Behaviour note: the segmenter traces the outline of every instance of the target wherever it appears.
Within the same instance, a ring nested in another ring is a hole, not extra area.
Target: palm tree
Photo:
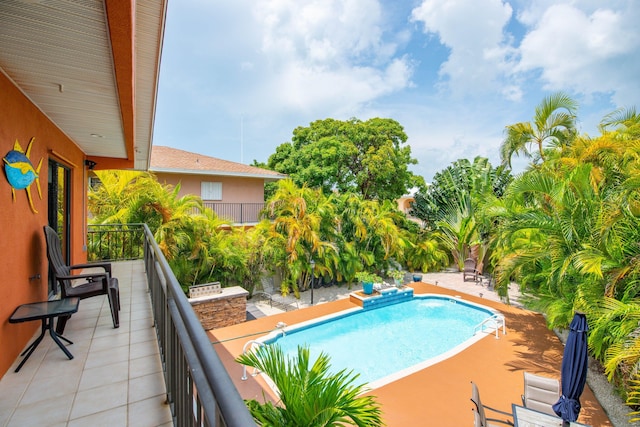
[[[412,244],[407,251],[405,260],[408,268],[412,270],[416,270],[425,272],[439,269],[448,266],[449,258],[447,253],[440,244],[439,231],[428,233],[423,231],[414,234],[412,238]]]
[[[528,146],[532,145],[537,148],[537,155],[540,161],[545,161],[545,144],[555,147],[561,147],[570,143],[576,132],[575,127],[577,104],[572,98],[560,91],[545,98],[536,108],[533,122],[522,122],[507,126],[505,131],[506,136],[500,148],[500,153],[503,165],[510,168],[513,155],[522,155],[528,158],[534,157],[534,163],[538,163]]]
[[[343,370],[337,373],[330,372],[330,360],[326,354],[321,353],[314,363],[310,364],[310,350],[305,347],[298,347],[297,358],[293,359],[286,358],[281,348],[276,345],[259,346],[255,351],[240,356],[235,360],[244,365],[259,369],[271,379],[277,388],[280,400],[276,406],[270,402],[260,403],[255,400],[247,400],[247,405],[256,422],[261,426],[295,427],[316,427],[354,425],[361,426],[382,426],[381,409],[373,396],[360,396],[364,391],[364,385],[353,385],[359,375]]]
[[[98,171],[97,174],[102,184],[89,193],[90,209],[93,216],[92,223],[146,223],[152,231],[177,278],[185,290],[191,285],[219,280],[227,285],[240,284],[250,292],[260,274],[262,262],[261,253],[256,249],[259,243],[253,242],[246,236],[230,228],[229,221],[219,218],[213,211],[204,209],[200,198],[192,195],[179,196],[180,186],[171,187],[160,184],[152,174],[126,171]]]
[[[453,200],[440,212],[440,216],[435,225],[439,231],[437,236],[441,242],[450,252],[456,265],[462,271],[465,258],[471,257],[471,248],[480,243],[480,237],[472,203],[470,194],[464,194],[457,200]]]
[[[632,138],[637,139],[640,134],[640,116],[636,111],[635,107],[618,109],[604,117],[600,124],[600,128],[603,134],[606,134],[611,128],[615,128],[619,137],[626,139]]]
[[[334,229],[333,225],[334,213],[333,205],[328,198],[323,195],[320,189],[298,188],[292,180],[283,180],[278,183],[278,188],[268,204],[268,216],[274,220],[269,226],[264,226],[260,228],[266,233],[265,242],[273,248],[267,249],[270,254],[285,257],[274,260],[281,269],[285,276],[282,285],[282,293],[287,294],[290,285],[296,295],[301,288],[305,288],[310,283],[311,275],[311,259],[316,263],[316,273],[322,274],[327,273],[331,275],[334,269],[331,264],[336,260],[335,247],[330,239]],[[282,252],[275,248],[283,248]]]
[[[139,190],[144,187],[153,186],[157,184],[150,175],[142,172],[132,171],[106,170],[108,171],[94,171],[101,183],[94,188],[89,188],[88,199],[88,206],[91,217],[91,222],[95,224],[108,223],[127,223],[132,214],[128,207],[132,201],[138,197]]]

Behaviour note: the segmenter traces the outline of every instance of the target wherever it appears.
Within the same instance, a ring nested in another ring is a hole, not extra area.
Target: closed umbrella
[[[587,333],[588,327],[586,317],[583,313],[575,313],[574,317],[570,325],[570,331],[565,346],[561,370],[561,377],[562,395],[557,403],[553,405],[554,411],[565,421],[576,421],[581,408],[579,398],[583,392],[586,381],[587,373],[587,363],[588,359],[587,350]]]

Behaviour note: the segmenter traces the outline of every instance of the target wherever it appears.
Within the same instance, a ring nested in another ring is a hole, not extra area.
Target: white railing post
[[[482,322],[475,326],[474,331],[474,336],[478,332],[484,330],[484,327],[487,323],[492,322],[494,326],[495,331],[496,339],[499,339],[499,330],[502,325],[503,335],[506,335],[506,324],[504,315],[500,314],[501,313],[497,313],[482,321]]]

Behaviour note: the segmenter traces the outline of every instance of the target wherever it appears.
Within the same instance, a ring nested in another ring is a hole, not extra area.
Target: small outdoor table
[[[9,323],[18,323],[36,320],[42,320],[42,326],[40,335],[22,352],[20,356],[25,356],[14,372],[18,372],[42,340],[47,330],[54,341],[62,350],[69,359],[73,359],[73,355],[69,352],[65,346],[60,340],[61,339],[70,344],[74,343],[61,335],[56,333],[53,327],[54,319],[59,316],[70,315],[77,312],[80,299],[76,297],[57,300],[38,302],[25,304],[18,306],[9,319]]]
[[[512,404],[513,415],[514,419],[514,427],[568,427],[566,426],[575,427],[589,427],[584,424],[573,422],[565,422],[559,417],[521,406],[516,404]]]

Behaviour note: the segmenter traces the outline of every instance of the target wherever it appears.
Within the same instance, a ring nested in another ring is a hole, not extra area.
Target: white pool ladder
[[[497,313],[483,320],[482,322],[475,326],[474,331],[474,335],[480,331],[484,331],[484,327],[487,325],[493,326],[495,330],[495,335],[496,339],[499,339],[499,330],[502,326],[503,335],[506,335],[506,326],[505,319],[504,315],[500,314],[501,313]]]
[[[250,340],[244,344],[242,354],[244,355],[247,351],[247,349],[250,345],[252,349],[258,346],[262,346],[266,345],[262,342],[255,340]],[[247,380],[247,366],[243,364],[243,376],[240,378],[244,381]],[[254,372],[250,375],[255,376],[259,373],[258,368],[254,368]]]

